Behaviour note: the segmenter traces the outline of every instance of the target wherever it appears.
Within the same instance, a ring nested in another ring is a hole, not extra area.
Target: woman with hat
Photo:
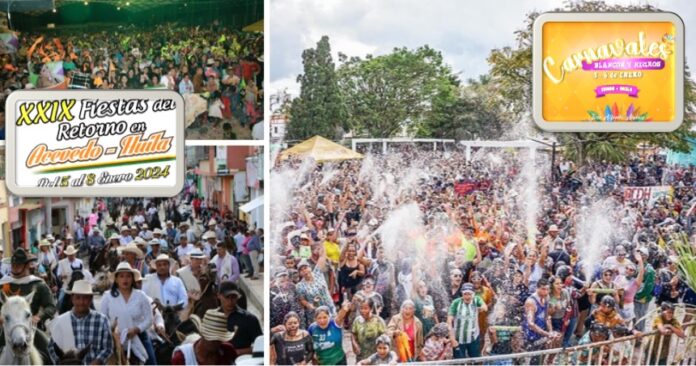
[[[171,361],[172,365],[231,365],[238,356],[233,346],[227,342],[235,334],[227,330],[227,319],[224,314],[216,309],[211,309],[206,312],[201,322],[200,331],[201,338],[195,342],[181,345],[175,348]]]
[[[46,271],[50,271],[58,265],[58,261],[55,255],[51,249],[51,245],[49,241],[45,239],[40,241],[39,245],[38,262]]]
[[[138,237],[132,243],[125,246],[119,248],[124,261],[128,263],[132,268],[142,273],[147,273],[143,271],[146,269],[145,262],[143,261],[144,255],[141,246],[145,245],[145,242],[142,238]]]
[[[118,326],[121,331],[121,342],[126,348],[127,342],[131,342],[131,363],[144,363],[150,365],[156,364],[154,350],[146,331],[152,326],[153,319],[149,301],[145,293],[135,287],[135,278],[137,270],[133,269],[128,262],[120,262],[115,272],[115,279],[110,292],[101,299],[100,312],[108,317],[112,323],[117,322]]]

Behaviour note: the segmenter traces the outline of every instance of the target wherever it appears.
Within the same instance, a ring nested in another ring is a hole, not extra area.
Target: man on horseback
[[[121,230],[120,243],[122,245],[126,245],[130,243],[133,239],[130,234],[131,233],[131,229],[126,225],[125,225],[121,227],[120,232]]]
[[[143,274],[144,272],[145,265],[143,260],[144,256],[143,252],[138,246],[139,243],[145,243],[143,239],[138,236],[134,241],[134,242],[124,247],[120,247],[120,251],[125,261],[129,263],[132,268]]]
[[[3,293],[7,296],[11,296],[15,295],[26,296],[33,292],[35,292],[30,305],[34,324],[40,324],[53,317],[56,312],[56,308],[55,301],[50,290],[43,280],[30,274],[30,266],[31,262],[35,261],[36,257],[29,255],[23,248],[19,248],[14,251],[11,260],[11,275],[3,277],[0,281]],[[49,341],[48,337],[41,330],[37,330],[34,337],[34,344],[41,354],[45,364],[50,362],[47,349]],[[0,337],[0,347],[4,347],[5,341],[4,333]]]
[[[189,299],[197,300],[200,296],[201,292],[201,287],[199,279],[203,271],[203,263],[206,257],[199,249],[195,249],[189,254],[190,258],[190,264],[178,270],[177,274],[182,281],[186,289]]]
[[[168,249],[168,244],[166,240],[162,238],[163,231],[156,227],[153,231],[153,236],[152,240],[157,240],[160,244],[160,249],[161,249],[166,252]]]
[[[162,304],[170,306],[181,305],[184,309],[188,303],[188,296],[183,282],[177,277],[171,276],[170,268],[174,261],[165,254],[161,254],[156,259],[149,267],[156,269],[156,273],[147,275],[143,281],[143,290],[147,295],[153,299],[159,299]]]
[[[90,253],[89,260],[89,264],[93,263],[95,258],[98,254],[103,249],[106,244],[106,241],[104,237],[101,233],[99,229],[95,226],[92,233],[89,237],[88,241],[89,253]]]
[[[160,251],[162,240],[160,239],[154,238],[149,242],[149,246],[150,250],[146,256],[145,257],[145,263],[148,264],[153,263],[154,260],[161,254],[162,254],[161,249]],[[156,268],[152,268],[148,267],[148,271],[151,272]]]
[[[54,347],[58,347],[63,353],[72,350],[81,350],[90,344],[90,350],[81,362],[85,364],[94,365],[103,365],[113,352],[114,345],[108,318],[103,314],[90,309],[93,297],[92,287],[88,281],[81,280],[74,283],[73,289],[70,293],[73,306],[72,310],[61,315],[51,323],[51,333],[52,337],[48,350],[52,364],[58,364],[59,360]]]

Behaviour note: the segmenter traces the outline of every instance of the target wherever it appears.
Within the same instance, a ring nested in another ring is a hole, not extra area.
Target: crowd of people
[[[229,30],[216,22],[207,26],[192,26],[170,23],[145,28],[132,25],[120,26],[116,29],[87,32],[83,29],[19,33],[19,48],[17,52],[0,55],[1,106],[8,94],[14,90],[40,88],[107,89],[167,89],[177,91],[183,95],[196,94],[207,100],[207,112],[196,117],[199,124],[216,123],[235,117],[244,126],[250,127],[262,119],[263,81],[263,38],[261,34]]]
[[[251,228],[233,215],[228,208],[220,207],[197,194],[194,184],[177,197],[157,199],[137,198],[116,198],[96,199],[91,213],[86,217],[78,217],[59,232],[45,235],[27,248],[19,247],[12,252],[10,269],[0,279],[4,300],[24,296],[32,327],[37,327],[31,343],[44,364],[63,364],[74,358],[78,364],[173,364],[177,365],[214,364],[233,364],[240,355],[263,357],[254,352],[253,343],[263,334],[260,319],[247,309],[247,295],[239,283],[241,277],[259,278],[259,253],[263,250],[264,230]],[[16,327],[14,319],[4,318],[5,328],[0,343],[10,345],[15,355],[24,353],[31,345],[17,343],[7,325]]]
[[[695,246],[691,217],[696,203],[694,167],[668,165],[660,155],[636,156],[622,164],[600,162],[578,167],[567,161],[556,162],[553,176],[546,176],[550,162],[541,154],[532,162],[526,152],[496,149],[480,150],[468,163],[464,151],[434,151],[408,147],[381,154],[367,154],[364,159],[320,164],[296,160],[278,161],[271,176],[287,189],[273,205],[271,241],[274,259],[270,293],[271,315],[271,363],[276,364],[383,364],[401,362],[464,359],[581,345],[633,335],[640,339],[645,332],[660,331],[667,346],[652,349],[652,362],[665,364],[671,338],[686,337],[682,324],[691,318],[678,320],[674,309],[696,302],[696,295],[678,269],[677,244]],[[568,358],[544,359],[544,363],[598,362],[611,356],[613,364],[632,364],[631,353],[604,350],[585,351]],[[672,186],[672,191],[659,197],[634,200],[624,197],[625,186]],[[519,362],[542,363],[539,357],[523,361],[512,358],[496,362],[511,364]]]

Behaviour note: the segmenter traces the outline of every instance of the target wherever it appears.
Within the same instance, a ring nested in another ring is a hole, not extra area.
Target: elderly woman
[[[400,312],[392,317],[387,327],[388,333],[391,337],[395,339],[395,344],[399,345],[399,339],[405,335],[408,340],[408,356],[403,353],[397,345],[397,348],[401,361],[415,360],[423,348],[424,342],[423,326],[421,322],[415,315],[415,303],[411,300],[406,300],[401,304]]]
[[[116,323],[121,332],[120,339],[125,348],[130,341],[131,355],[130,363],[152,365],[156,364],[154,352],[147,330],[152,326],[153,316],[150,306],[150,302],[144,292],[136,288],[135,280],[137,270],[133,269],[127,262],[121,262],[118,266],[115,273],[115,280],[110,292],[101,299],[100,312],[108,317],[112,324]]]
[[[343,332],[341,326],[351,305],[349,302],[345,302],[338,313],[333,319],[327,306],[320,306],[314,311],[315,321],[307,328],[312,338],[317,360],[319,365],[347,365],[346,356],[343,349]]]
[[[353,349],[356,355],[356,360],[362,360],[367,358],[371,355],[376,352],[376,339],[386,331],[386,325],[380,317],[375,315],[374,303],[371,299],[367,299],[360,304],[359,311],[359,315],[352,324],[351,330],[353,334],[352,341]]]
[[[308,332],[300,328],[300,318],[297,313],[290,311],[284,316],[283,323],[284,330],[280,332],[273,334],[271,339],[270,360],[270,365],[307,365],[311,363],[314,357],[314,350],[312,338]]]
[[[316,308],[325,305],[332,316],[336,313],[333,301],[329,293],[328,287],[320,269],[326,259],[325,256],[321,256],[313,271],[310,267],[308,260],[303,260],[299,263],[298,268],[302,280],[297,284],[296,289],[301,304],[305,310],[307,319],[313,319]]]

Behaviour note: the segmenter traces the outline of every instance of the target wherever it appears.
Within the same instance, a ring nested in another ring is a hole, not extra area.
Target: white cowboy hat
[[[216,234],[212,231],[207,231],[203,234],[202,239],[205,240],[206,240],[210,238],[216,238]]]
[[[131,229],[126,225],[125,225],[121,227],[120,230],[121,232],[126,231]]]
[[[217,221],[215,219],[211,219],[208,224],[208,226],[210,226],[217,225]]]
[[[194,220],[195,224],[202,224],[202,220],[200,219],[196,219]]]
[[[142,237],[138,236],[133,241],[134,244],[139,245],[146,245],[147,243]]]
[[[91,284],[86,280],[77,280],[73,285],[73,289],[64,291],[68,294],[90,295],[94,295]]]
[[[173,225],[173,222],[170,220],[169,220],[165,222],[167,223],[165,224],[169,225]]]
[[[156,227],[153,231],[153,235],[159,235],[157,234],[161,235],[162,233],[161,229],[157,228]]]
[[[156,263],[160,261],[168,261],[171,267],[175,262],[174,259],[170,258],[167,254],[160,254],[155,259],[151,261],[149,267],[152,268],[156,268]]]
[[[180,228],[184,226],[187,226],[188,228],[189,224],[185,222],[181,222],[179,225],[179,229]]]
[[[143,223],[145,224],[142,224],[142,228],[144,229],[148,229],[149,228],[147,224]]]
[[[109,237],[109,240],[120,240],[120,236],[118,234],[114,233]]]
[[[46,236],[46,240],[53,241],[55,241],[55,237],[52,235],[50,234]]]
[[[125,261],[119,263],[114,273],[114,277],[117,273],[122,272],[131,272],[134,276],[135,279],[135,273],[139,272],[131,267],[129,263]]]
[[[48,240],[44,239],[40,241],[39,247],[45,246],[49,246],[50,248],[51,244]]]
[[[161,244],[160,240],[156,239],[153,239],[148,242],[148,245],[161,245]]]
[[[206,257],[204,253],[199,249],[194,249],[189,253],[189,257],[192,258],[204,259]]]
[[[73,245],[69,245],[65,251],[64,254],[67,255],[73,255],[77,253],[77,251]]]
[[[141,249],[138,248],[136,244],[132,243],[130,244],[129,244],[124,247],[120,247],[118,248],[121,254],[128,252],[131,253],[135,254],[137,258],[142,258],[144,255]]]
[[[211,309],[206,312],[201,323],[200,332],[201,337],[209,341],[218,341],[225,342],[230,340],[234,335],[234,333],[228,331],[227,326],[227,317],[216,309]]]

